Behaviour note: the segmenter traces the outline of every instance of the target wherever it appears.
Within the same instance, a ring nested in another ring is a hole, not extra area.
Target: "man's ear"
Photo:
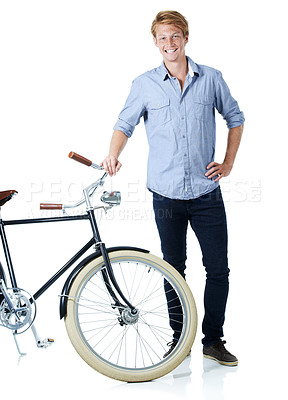
[[[153,40],[156,47],[158,47],[157,40],[153,35]]]
[[[189,36],[187,35],[185,38],[185,46],[187,44],[189,40]]]

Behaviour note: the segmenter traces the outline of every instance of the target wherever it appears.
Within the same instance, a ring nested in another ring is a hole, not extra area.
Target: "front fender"
[[[60,319],[61,319],[66,316],[67,311],[67,307],[68,295],[70,287],[75,277],[84,266],[92,260],[101,256],[101,252],[98,248],[98,250],[88,256],[79,263],[73,270],[68,277],[63,287],[60,298]],[[118,247],[115,247],[107,248],[108,253],[121,250],[132,250],[141,252],[145,253],[149,253],[149,251],[144,249],[133,247],[122,246]]]

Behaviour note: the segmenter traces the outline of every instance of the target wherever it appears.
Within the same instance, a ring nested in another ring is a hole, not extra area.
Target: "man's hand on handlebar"
[[[116,157],[112,155],[108,155],[100,164],[100,166],[104,168],[107,173],[111,176],[115,176],[116,174],[120,169],[122,165]]]

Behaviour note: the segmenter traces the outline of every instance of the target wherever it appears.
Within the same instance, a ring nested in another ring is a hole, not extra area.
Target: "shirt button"
[[[184,136],[183,134],[183,138],[186,138],[185,134]]]
[[[184,120],[186,118],[183,116],[182,115],[181,120]]]
[[[184,156],[186,157],[187,155],[185,152]]]

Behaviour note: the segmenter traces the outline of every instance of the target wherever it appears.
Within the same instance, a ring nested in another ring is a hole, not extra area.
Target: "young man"
[[[218,181],[231,172],[240,142],[243,129],[244,117],[219,71],[212,68],[194,63],[184,52],[189,37],[188,24],[184,16],[175,11],[166,11],[158,13],[152,24],[151,30],[155,44],[164,58],[161,66],[145,73],[135,79],[125,105],[114,128],[109,154],[102,163],[106,171],[111,175],[119,171],[121,164],[118,159],[135,127],[143,116],[149,145],[147,188],[153,192],[153,204],[156,222],[160,237],[163,258],[177,269],[181,275],[185,278],[186,244],[187,227],[189,222],[199,241],[203,256],[203,262],[207,275],[204,299],[205,314],[202,326],[204,336],[203,341],[203,355],[226,365],[237,365],[238,359],[227,351],[222,340],[225,311],[228,293],[228,285],[227,234],[225,210]],[[215,142],[215,107],[225,120],[229,129],[226,154],[223,163],[214,162]],[[165,357],[176,347],[181,331],[181,317],[179,321],[169,321],[175,334]],[[166,293],[170,309],[169,293]],[[173,303],[174,309],[180,305]]]

